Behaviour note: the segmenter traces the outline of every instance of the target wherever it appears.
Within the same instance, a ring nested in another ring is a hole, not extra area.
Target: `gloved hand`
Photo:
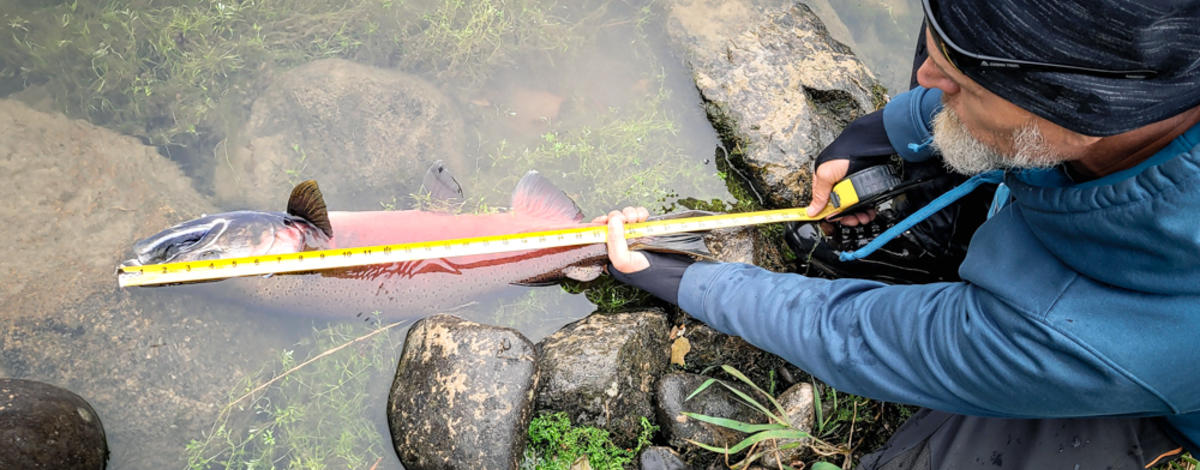
[[[618,280],[629,285],[640,288],[669,303],[678,305],[678,290],[684,271],[695,261],[686,256],[629,250],[627,241],[624,236],[624,224],[642,222],[648,219],[650,213],[643,207],[627,207],[620,211],[613,211],[606,215],[595,218],[593,223],[603,223],[608,225],[607,247],[610,261],[609,272]]]
[[[851,174],[865,168],[887,163],[895,151],[887,137],[883,122],[883,111],[879,110],[863,116],[850,123],[837,138],[820,153],[816,158],[812,184],[812,200],[806,211],[809,216],[813,216],[820,212],[827,204],[834,184]],[[842,216],[839,220],[846,225],[852,226],[869,222],[875,214],[867,212]]]
[[[648,259],[649,265],[642,270],[630,273],[624,273],[610,266],[609,272],[615,279],[629,285],[640,288],[671,304],[678,305],[678,293],[683,275],[687,268],[695,262],[692,258],[682,255],[651,252],[644,252],[643,255]]]

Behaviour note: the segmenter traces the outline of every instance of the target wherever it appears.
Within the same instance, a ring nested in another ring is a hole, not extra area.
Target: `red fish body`
[[[245,211],[208,216],[181,224],[134,245],[138,258],[129,262],[147,264],[175,261],[294,252],[312,249],[355,247],[552,230],[584,226],[582,213],[571,199],[533,171],[520,180],[513,194],[511,210],[503,213],[463,214],[413,210],[402,211],[326,212],[315,183],[297,186],[288,205],[288,214]],[[607,254],[602,244],[414,261],[323,271],[317,273],[225,280],[245,293],[250,300],[276,309],[333,317],[352,317],[379,311],[386,318],[421,315],[469,304],[482,294],[512,284],[545,284],[568,278],[590,280],[599,275]]]
[[[430,259],[334,270],[304,275],[277,276],[270,279],[238,279],[252,289],[255,298],[292,310],[302,309],[323,316],[352,316],[379,310],[387,318],[420,314],[463,306],[482,294],[512,284],[539,284],[571,277],[588,280],[588,273],[597,273],[607,254],[602,244],[450,258]],[[464,215],[417,211],[376,211],[372,212],[329,212],[334,234],[330,248],[390,244],[560,229],[582,226],[579,222],[541,218],[517,213]]]

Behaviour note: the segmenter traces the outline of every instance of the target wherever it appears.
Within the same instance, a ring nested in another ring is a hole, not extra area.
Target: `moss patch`
[[[616,446],[611,442],[608,431],[588,426],[573,426],[565,412],[544,415],[534,418],[529,427],[529,446],[521,469],[565,470],[579,467],[575,463],[586,459],[591,468],[596,470],[621,469],[630,465],[642,449],[650,444],[650,440],[658,429],[645,417],[641,417],[642,431],[635,449],[624,449]]]

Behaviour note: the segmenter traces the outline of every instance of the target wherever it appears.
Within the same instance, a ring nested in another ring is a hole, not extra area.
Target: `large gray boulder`
[[[108,449],[104,431],[99,416],[86,400],[70,391],[44,383],[28,380],[0,379],[0,468],[36,470],[97,470],[105,468],[108,456]]]
[[[13,100],[0,100],[0,201],[0,216],[10,228],[0,250],[0,297],[0,318],[11,315],[34,316],[49,315],[98,291],[110,291],[116,287],[115,268],[134,241],[181,221],[213,209],[193,188],[176,165],[136,139],[57,114],[39,112]]]
[[[451,171],[462,170],[462,121],[454,104],[433,85],[416,76],[393,70],[381,69],[340,59],[324,59],[304,65],[282,74],[253,104],[249,120],[228,145],[217,148],[216,193],[227,204],[262,210],[282,210],[292,185],[306,179],[317,178],[331,210],[379,210],[379,201],[394,195],[402,198],[418,189],[423,173],[434,161],[444,161]]]
[[[388,422],[396,452],[406,469],[495,469],[516,468],[523,454],[536,380],[536,352],[533,344],[515,330],[483,325],[441,313],[417,322],[409,331],[388,400]]]
[[[190,440],[210,430],[221,406],[229,401],[229,387],[263,367],[262,351],[283,345],[276,335],[262,335],[263,328],[281,331],[294,325],[294,321],[274,320],[226,305],[198,302],[191,287],[117,289],[114,268],[128,256],[132,242],[184,220],[214,211],[214,206],[196,190],[177,165],[134,138],[54,113],[38,112],[12,100],[0,100],[0,198],[7,242],[0,251],[0,369],[0,376],[54,383],[86,398],[104,420],[113,468],[176,468],[183,465],[181,456]]]
[[[798,207],[808,203],[813,159],[850,121],[881,106],[887,100],[885,90],[846,46],[832,39],[818,18],[806,5],[795,3],[783,9],[749,0],[675,0],[670,4],[668,31],[690,67],[712,121],[732,149],[737,152],[772,206]]]
[[[594,314],[578,322],[569,325],[539,342],[541,383],[536,398],[536,410],[549,412],[564,411],[576,425],[593,426],[610,431],[614,444],[625,447],[635,447],[641,429],[641,417],[654,418],[654,389],[656,381],[667,369],[669,354],[667,339],[669,328],[665,314],[657,310],[616,314]]]

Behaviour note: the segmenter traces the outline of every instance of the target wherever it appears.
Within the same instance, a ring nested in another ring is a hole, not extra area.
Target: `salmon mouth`
[[[280,212],[236,211],[205,216],[176,225],[135,243],[133,247],[134,258],[124,261],[121,266],[133,266],[275,254],[291,253],[328,245],[329,238],[321,230],[305,219]]]

